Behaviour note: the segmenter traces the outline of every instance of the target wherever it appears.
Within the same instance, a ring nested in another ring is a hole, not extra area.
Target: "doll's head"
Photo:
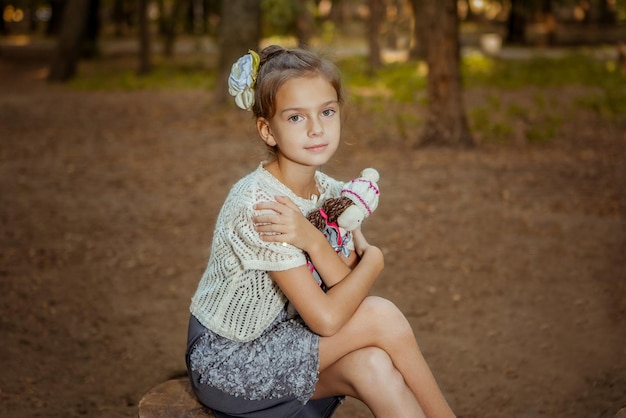
[[[361,176],[346,183],[342,189],[339,197],[325,200],[320,209],[310,213],[307,217],[318,229],[322,230],[327,223],[335,223],[341,228],[346,231],[351,231],[359,227],[365,219],[377,208],[379,200],[380,192],[377,183],[379,179],[379,173],[374,168],[367,168],[361,172]]]
[[[360,177],[353,179],[345,184],[339,196],[351,199],[353,205],[349,207],[338,217],[337,222],[339,226],[347,230],[353,230],[360,226],[364,219],[373,213],[378,205],[380,192],[377,183],[379,179],[379,175],[378,171],[372,168],[366,168],[361,173]]]

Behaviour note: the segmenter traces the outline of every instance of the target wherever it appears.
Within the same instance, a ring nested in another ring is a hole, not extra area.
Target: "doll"
[[[337,253],[346,257],[350,257],[350,251],[354,250],[354,244],[352,240],[352,231],[360,226],[365,219],[377,208],[380,192],[377,183],[379,176],[378,171],[372,168],[366,168],[361,172],[360,177],[353,179],[345,184],[338,197],[325,200],[319,209],[314,210],[307,215],[307,219],[315,226],[322,231]],[[308,265],[316,280],[320,286],[325,287],[310,260]]]

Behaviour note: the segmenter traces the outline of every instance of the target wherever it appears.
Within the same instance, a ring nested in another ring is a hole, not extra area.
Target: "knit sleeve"
[[[278,271],[286,270],[306,264],[306,259],[303,251],[295,246],[289,245],[284,246],[279,242],[266,242],[262,240],[260,234],[255,229],[251,217],[260,212],[253,210],[254,203],[271,199],[271,197],[262,193],[254,193],[250,199],[245,199],[241,202],[229,233],[229,241],[244,269],[251,270]]]

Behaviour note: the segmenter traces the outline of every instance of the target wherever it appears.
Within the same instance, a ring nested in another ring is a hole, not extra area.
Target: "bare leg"
[[[421,418],[425,417],[415,397],[385,351],[374,347],[370,347],[354,351],[343,357],[320,373],[314,399],[342,394],[356,398],[364,402],[377,418]]]
[[[359,307],[353,316],[339,332],[330,337],[321,337],[319,346],[320,358],[320,372],[323,373],[326,369],[343,357],[352,352],[368,347],[378,347],[387,353],[394,366],[399,372],[419,403],[427,417],[451,417],[455,416],[440,390],[434,377],[421,353],[410,325],[404,316],[394,304],[387,300],[377,297],[367,297]]]

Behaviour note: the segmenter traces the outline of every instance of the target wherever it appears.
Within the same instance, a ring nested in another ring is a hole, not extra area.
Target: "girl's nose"
[[[309,130],[308,135],[311,137],[316,137],[320,136],[324,134],[324,130],[322,124],[320,120],[316,118],[312,119],[311,118],[311,123],[309,127]]]

